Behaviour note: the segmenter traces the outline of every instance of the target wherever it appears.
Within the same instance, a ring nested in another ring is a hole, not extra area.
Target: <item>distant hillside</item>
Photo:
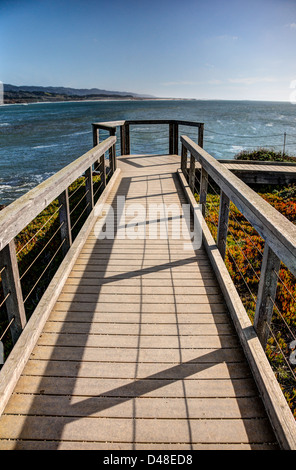
[[[4,103],[8,104],[13,103],[21,103],[57,101],[74,101],[104,99],[144,99],[153,98],[153,96],[147,95],[141,95],[134,93],[103,90],[97,88],[87,89],[78,89],[66,87],[56,87],[26,86],[17,86],[8,84],[4,84]]]

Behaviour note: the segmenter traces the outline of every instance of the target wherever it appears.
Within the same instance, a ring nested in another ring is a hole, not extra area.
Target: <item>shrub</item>
[[[286,154],[283,155],[282,152],[277,152],[273,150],[265,148],[260,148],[249,151],[244,150],[235,155],[234,159],[239,160],[264,161],[269,161],[288,162],[292,162],[296,163],[296,157],[290,156]]]

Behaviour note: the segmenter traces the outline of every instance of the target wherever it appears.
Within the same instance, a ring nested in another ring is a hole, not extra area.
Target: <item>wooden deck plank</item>
[[[113,303],[99,304],[87,302],[62,302],[60,301],[56,303],[54,311],[65,312],[77,312],[81,313],[85,312],[96,313],[120,313],[124,315],[131,313],[137,313],[141,310],[141,314],[153,314],[157,313],[162,315],[169,314],[178,314],[190,313],[194,314],[201,313],[226,313],[228,308],[223,304],[212,304],[206,303],[193,305],[191,304],[165,304],[165,306],[158,304],[141,304],[141,309],[139,304],[127,304],[122,305],[119,303]]]
[[[73,347],[53,346],[37,346],[34,350],[31,357],[37,360],[76,361],[80,361],[97,362],[101,363],[106,362],[115,362],[119,364],[128,362],[137,363],[150,363],[157,362],[169,364],[180,364],[180,351],[177,349],[173,350],[169,349],[156,349],[118,348],[116,346],[109,348],[84,347],[80,346]],[[211,348],[186,349],[182,350],[182,361],[193,363],[208,363],[211,358],[211,361],[232,363],[241,362],[246,360],[238,342],[236,347],[229,348],[229,345],[223,348],[223,338],[216,339],[218,344],[217,347]]]
[[[63,416],[62,412],[67,416],[71,416],[82,417],[89,416],[96,417],[129,418],[132,414],[133,402],[124,398],[102,397],[94,397],[92,403],[87,401],[82,397],[71,397],[71,404],[75,407],[75,411],[68,406],[69,402],[69,397],[64,396],[46,395],[40,395],[36,396],[19,394],[11,405],[7,408],[7,413],[16,415],[20,414],[25,415],[27,414],[45,416]],[[187,401],[189,418],[194,419],[202,419],[206,413],[208,419],[214,419],[265,418],[265,412],[261,402],[257,397],[242,398],[188,398]],[[136,398],[136,410],[137,418],[143,418],[182,419],[186,414],[186,404],[184,398],[175,398],[171,400],[160,398]]]
[[[277,444],[264,443],[238,444],[234,443],[230,444],[218,444],[212,443],[208,444],[192,443],[183,444],[177,443],[170,444],[170,443],[163,444],[159,443],[156,444],[152,443],[147,444],[143,443],[125,443],[120,442],[112,443],[85,442],[75,441],[75,450],[97,450],[110,451],[115,450],[120,451],[124,450],[137,451],[145,450],[143,451],[164,451],[169,450],[181,452],[185,450],[190,451],[211,450],[209,451],[222,450],[254,450],[259,451],[274,450],[278,449]],[[0,440],[0,450],[10,450],[14,449],[23,450],[73,450],[73,441],[68,441],[64,440],[57,443],[57,441],[36,441],[28,440],[24,441],[20,440],[11,440]]]
[[[184,251],[184,240],[173,239],[175,232],[170,221],[168,227],[169,239],[130,239],[98,240],[92,232],[85,243],[16,386],[4,413],[0,419],[0,449],[175,449],[276,449],[277,445],[251,373],[232,324],[214,273],[204,249]],[[186,202],[174,174],[179,166],[177,156],[127,156],[119,159],[123,177],[116,194],[126,196],[127,203],[175,203],[179,205]],[[113,201],[114,212],[117,213],[116,201]],[[111,204],[114,194],[107,199]]]
[[[145,377],[153,375],[160,372],[165,379],[180,379],[184,375],[189,379],[197,377],[201,379],[206,378],[214,378],[219,379],[251,377],[250,371],[244,362],[238,362],[226,364],[224,363],[210,362],[203,364],[185,364],[182,368],[170,367],[164,363],[140,363],[136,365],[135,363],[121,363],[119,367],[117,363],[96,363],[83,361],[83,362],[74,361],[70,363],[66,361],[46,361],[31,359],[27,364],[22,375],[47,376],[55,377],[114,378],[118,377],[123,378],[134,378],[136,373],[138,379],[145,379]]]
[[[165,295],[185,295],[189,296],[194,295],[203,295],[212,294],[218,295],[220,292],[217,286],[176,287],[172,285],[162,286],[131,286],[105,285],[79,285],[67,284],[64,288],[64,293],[77,294],[99,294],[100,296],[105,294],[112,295],[141,295],[146,296],[150,295],[154,296]]]
[[[43,346],[70,346],[75,347],[79,346],[90,347],[111,347],[115,344],[117,348],[139,348],[139,343],[143,348],[152,349],[180,349],[178,348],[187,349],[213,347],[219,347],[221,343],[220,339],[217,337],[217,333],[212,335],[202,334],[202,329],[200,336],[181,336],[177,334],[168,336],[143,336],[139,337],[136,335],[105,335],[83,334],[64,334],[42,333],[38,341],[38,345]],[[223,339],[224,348],[227,343],[229,347],[234,347],[237,343],[237,337],[219,333]]]
[[[54,311],[81,312],[87,312],[116,313],[121,312],[122,314],[131,313],[137,313],[140,309],[142,313],[160,313],[158,314],[175,313],[179,314],[182,313],[225,313],[227,310],[226,306],[222,303],[209,304],[206,300],[204,303],[196,304],[179,304],[171,303],[163,305],[159,304],[141,304],[141,310],[139,303],[134,304],[132,303],[126,303],[122,305],[116,302],[110,303],[106,302],[106,304],[93,302],[57,301]]]
[[[250,442],[250,438],[254,443],[267,442],[273,442],[273,432],[267,432],[267,420],[263,418],[252,420],[231,419],[225,420],[191,420],[189,427],[187,419],[179,419],[177,427],[175,420],[157,418],[157,427],[152,419],[140,419],[104,418],[96,419],[82,417],[78,420],[68,417],[21,416],[5,415],[2,420],[0,434],[1,438],[11,438],[15,439],[20,436],[24,439],[49,440],[47,439],[59,440],[62,434],[62,440],[80,441],[82,435],[84,441],[93,441],[95,436],[97,442],[133,442],[136,438],[137,442],[158,443],[179,443],[200,442],[200,435],[205,443],[237,443]]]
[[[168,288],[181,289],[181,293],[192,288],[206,287],[211,286],[218,287],[218,283],[213,277],[195,278],[188,279],[180,278],[162,278],[164,279],[156,278],[140,277],[140,276],[132,278],[118,278],[92,277],[78,279],[80,278],[72,276],[67,279],[64,287],[75,286],[85,287],[101,286],[102,290],[110,288],[111,289],[115,287],[120,291],[120,289],[139,288],[148,289],[157,287],[162,288]]]
[[[97,396],[134,397],[134,398],[143,396],[147,397],[180,398],[184,397],[184,386],[186,390],[186,397],[206,397],[210,398],[221,397],[251,397],[256,395],[256,388],[253,380],[249,378],[235,379],[230,380],[226,379],[195,379],[185,380],[168,379],[162,378],[162,374],[155,374],[161,378],[146,379],[111,379],[71,377],[42,377],[42,383],[40,383],[40,377],[32,376],[22,376],[15,389],[15,393],[43,394],[44,395],[65,395],[90,397]]]
[[[63,293],[60,297],[60,302],[81,302],[94,303],[98,302],[102,303],[111,303],[130,304],[149,304],[154,303],[159,304],[159,295],[149,294],[118,294],[114,293],[104,294],[95,294],[87,293],[89,294],[81,293],[75,293]],[[160,296],[163,304],[192,304],[204,304],[208,302],[212,304],[222,303],[223,299],[221,295],[213,294],[208,294],[204,295],[202,294],[196,295],[169,294]]]
[[[192,323],[188,325],[172,323],[166,324],[144,323],[138,324],[138,322],[132,323],[127,323],[118,325],[111,323],[96,323],[68,322],[66,323],[62,322],[48,321],[43,329],[43,333],[57,334],[72,334],[112,335],[130,336],[134,335],[143,337],[150,336],[154,337],[171,336],[189,336],[227,334],[235,335],[233,328],[228,322],[228,318],[224,318],[224,322],[218,323],[214,322],[212,318],[212,323]]]
[[[97,323],[104,324],[108,324],[115,328],[113,332],[116,332],[116,325],[120,328],[125,324],[135,324],[139,326],[139,322],[141,319],[141,325],[146,324],[154,324],[159,325],[176,324],[176,314],[170,314],[168,313],[161,315],[150,313],[146,314],[135,313],[121,314],[124,312],[116,313],[101,313],[97,314],[90,312],[73,312],[53,311],[49,318],[49,322],[61,322],[65,325],[70,322],[87,323],[93,324]],[[215,322],[215,324],[229,322],[229,317],[227,313],[195,313],[197,314],[192,313],[178,314],[178,325],[187,324],[194,326],[196,324]]]
[[[294,165],[272,165],[271,163],[265,164],[256,163],[258,164],[243,163],[239,163],[231,162],[229,163],[223,163],[224,166],[230,170],[246,170],[244,171],[252,170],[264,172],[269,172],[269,171],[273,172],[292,173],[296,173],[296,166]]]

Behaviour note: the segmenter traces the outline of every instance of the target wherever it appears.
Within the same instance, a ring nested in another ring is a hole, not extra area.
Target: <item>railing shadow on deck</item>
[[[220,337],[221,347],[187,361],[183,361],[183,353],[181,348],[177,303],[175,298],[174,305],[174,313],[177,330],[177,336],[179,360],[177,364],[168,362],[168,368],[144,378],[138,378],[138,368],[140,360],[143,294],[141,292],[138,309],[139,321],[137,325],[139,337],[138,344],[134,351],[134,377],[130,377],[130,383],[106,391],[102,394],[90,397],[83,397],[78,393],[79,402],[72,404],[68,401],[59,404],[59,415],[60,419],[55,421],[55,426],[53,430],[47,429],[46,433],[39,434],[38,418],[40,399],[54,398],[59,395],[58,384],[59,379],[56,377],[56,394],[49,384],[54,382],[51,368],[53,362],[62,360],[58,349],[70,345],[64,342],[68,332],[67,324],[76,316],[75,321],[79,322],[79,311],[75,314],[77,303],[82,301],[78,293],[74,296],[68,309],[69,313],[64,320],[64,324],[57,338],[52,355],[48,359],[48,365],[38,385],[39,395],[35,396],[21,432],[15,445],[15,450],[23,448],[22,440],[27,440],[29,435],[50,441],[50,450],[58,449],[60,445],[65,426],[80,419],[100,414],[104,417],[104,411],[123,403],[132,400],[133,404],[132,416],[125,416],[129,419],[133,430],[127,429],[127,435],[132,434],[131,444],[134,450],[137,444],[137,420],[136,397],[142,397],[173,383],[178,382],[182,384],[186,414],[183,418],[187,421],[188,433],[188,448],[193,448],[193,439],[187,400],[185,380],[198,373],[222,363],[226,363],[228,367],[228,374],[235,392],[238,386],[238,396],[240,389],[239,380],[240,376],[233,363],[229,362],[229,355],[225,355],[224,342],[229,349],[229,336],[223,336],[223,329]],[[100,285],[98,285],[97,298],[98,302],[102,286],[118,281],[140,277],[140,283],[142,287],[142,276],[148,273],[159,273],[170,268],[192,264],[196,259],[189,257],[180,260],[167,262],[146,268],[142,266],[120,274],[108,275],[106,271],[109,259],[104,260],[100,274]],[[92,325],[92,321],[96,315],[95,308],[96,303],[93,299],[94,309],[87,308],[88,322],[84,322],[84,330],[80,337],[79,347],[75,347],[75,365],[77,373],[73,374],[73,364],[71,364],[71,371],[65,373],[67,383],[62,395],[75,396],[75,392],[83,357],[88,347],[87,343]],[[249,423],[250,410],[246,409],[239,397],[237,401],[238,408],[240,408],[246,433],[251,443],[253,430]],[[121,185],[126,192],[133,179],[123,178]],[[104,242],[97,240],[94,245],[90,258],[95,254],[97,248],[104,246]],[[109,240],[106,251],[111,254],[114,241]],[[219,333],[221,325],[218,321],[215,325]],[[77,288],[84,285],[83,276]],[[89,263],[83,267],[84,271],[93,264]],[[145,255],[145,240],[144,242],[143,259]],[[49,406],[48,415],[50,417],[51,411]],[[125,319],[128,323],[128,313]],[[98,354],[98,364],[101,358]],[[205,279],[208,273],[204,272]],[[101,350],[98,346],[97,353]],[[117,190],[121,191],[120,185]]]
[[[1,259],[0,266],[0,272],[4,289],[4,298],[1,302],[6,304],[10,321],[9,325],[15,342],[26,323],[13,240],[13,237],[38,213],[38,209],[42,209],[55,197],[61,194],[60,205],[65,209],[60,213],[61,229],[64,246],[70,245],[71,239],[69,232],[69,206],[65,192],[69,184],[85,170],[90,176],[92,166],[95,161],[95,152],[99,149],[100,154],[110,151],[111,175],[117,166],[115,157],[116,127],[120,126],[122,156],[130,152],[130,143],[129,126],[135,124],[169,124],[169,153],[178,155],[179,124],[193,125],[199,129],[198,145],[185,136],[181,137],[182,150],[181,155],[181,167],[190,187],[194,192],[196,175],[195,161],[197,160],[202,164],[200,186],[197,191],[200,195],[200,203],[206,206],[208,175],[212,176],[221,188],[220,218],[218,229],[217,244],[223,259],[229,211],[229,202],[232,197],[239,209],[248,214],[257,229],[267,239],[262,276],[261,289],[257,308],[256,329],[264,344],[263,329],[265,334],[269,324],[264,318],[266,311],[266,299],[274,300],[274,293],[275,283],[273,278],[267,291],[263,287],[266,279],[271,278],[271,271],[277,272],[278,265],[277,258],[283,255],[283,259],[289,268],[295,273],[295,244],[293,240],[294,232],[289,224],[284,219],[282,227],[275,216],[274,210],[261,211],[261,205],[255,197],[253,192],[245,192],[245,186],[238,184],[238,179],[234,177],[217,162],[202,150],[203,128],[203,123],[189,123],[178,121],[119,121],[110,123],[97,123],[93,125],[94,149],[86,155],[75,169],[75,173],[70,172],[60,173],[58,188],[53,184],[49,184],[42,196],[42,201],[38,197],[39,186],[36,191],[32,191],[29,198],[21,199],[26,202],[26,211],[17,210],[13,212],[14,220],[7,224],[11,212],[9,208],[5,209],[5,218],[1,213],[0,222],[1,235],[0,240]],[[98,129],[105,129],[110,133],[110,137],[98,145]],[[86,199],[90,202],[93,189],[85,182],[85,188],[88,195]],[[103,168],[100,174],[106,184],[105,161],[104,157],[101,161]],[[190,168],[187,168],[187,152],[190,152]],[[271,265],[268,261],[272,258],[276,264]],[[285,227],[285,233],[281,233]],[[45,188],[43,183],[40,187]]]

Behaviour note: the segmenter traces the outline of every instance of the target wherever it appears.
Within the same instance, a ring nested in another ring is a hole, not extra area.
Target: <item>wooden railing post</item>
[[[0,266],[5,268],[1,274],[4,297],[7,297],[5,304],[9,321],[14,320],[10,327],[11,334],[13,343],[15,344],[26,324],[26,317],[21,286],[14,240],[7,244],[0,253]]]
[[[183,173],[187,180],[187,150],[184,144],[182,142],[181,153],[181,169]]]
[[[169,153],[171,156],[174,152],[174,125],[173,123],[169,123]]]
[[[125,123],[123,127],[124,137],[125,146],[125,150],[124,155],[129,155],[130,153],[130,127],[128,123]]]
[[[124,125],[121,125],[120,128],[120,141],[121,155],[125,155],[126,148],[125,135],[125,129]]]
[[[271,249],[267,243],[265,243],[263,258],[262,262],[260,279],[259,283],[254,322],[254,327],[257,333],[259,339],[264,349],[265,349],[269,335],[269,326],[271,322],[273,312],[274,302],[276,295],[278,276],[281,261],[275,253]]]
[[[103,154],[100,158],[100,170],[101,174],[102,188],[104,189],[106,186],[106,169],[105,158],[105,154]]]
[[[94,124],[92,124],[93,136],[93,146],[94,148],[97,144],[98,146],[99,140],[99,131],[98,127]]]
[[[93,136],[93,147],[97,146],[99,142],[99,129],[96,124],[92,124]],[[99,162],[98,160],[95,164],[95,169],[96,171],[96,167],[99,165]]]
[[[110,169],[112,174],[115,172],[116,168],[116,148],[115,144],[110,148],[109,152],[110,164]],[[110,128],[110,136],[115,136],[116,134],[116,128],[112,128],[111,130]]]
[[[86,211],[88,215],[90,214],[94,206],[93,184],[92,177],[92,167],[89,167],[85,172],[85,181],[86,201],[87,207]]]
[[[198,128],[198,145],[203,148],[203,144],[204,130],[204,124],[202,123],[201,122]]]
[[[177,123],[174,123],[173,126],[174,126],[173,139],[173,154],[178,155],[178,141],[179,127]]]
[[[204,168],[205,167],[201,167],[200,186],[200,195],[199,204],[202,205],[202,215],[205,216],[206,210],[206,203],[208,187],[208,174]]]
[[[229,213],[230,201],[227,195],[221,190],[220,195],[219,219],[218,225],[217,240],[217,246],[221,255],[223,259],[225,258],[226,248],[227,235],[228,229]]]
[[[189,175],[189,179],[188,183],[191,190],[194,195],[195,183],[195,158],[193,154],[191,152],[190,154],[190,164]]]
[[[117,166],[116,157],[116,148],[115,144],[111,147],[112,159],[112,175],[115,171]]]
[[[63,241],[65,238],[65,242],[62,248],[64,256],[68,251],[72,243],[72,233],[71,229],[70,210],[69,205],[68,188],[62,192],[58,198],[60,207],[59,212],[59,220],[61,225],[62,223],[61,230],[61,237]]]

